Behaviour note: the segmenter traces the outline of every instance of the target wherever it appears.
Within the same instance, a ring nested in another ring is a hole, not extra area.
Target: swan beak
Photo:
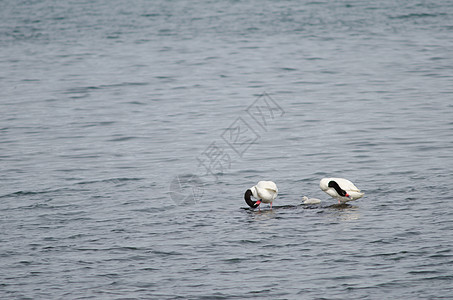
[[[345,196],[345,197],[350,198],[351,198],[351,197],[347,192]]]
[[[258,206],[261,204],[261,200],[257,200],[259,201],[256,201],[255,205]]]

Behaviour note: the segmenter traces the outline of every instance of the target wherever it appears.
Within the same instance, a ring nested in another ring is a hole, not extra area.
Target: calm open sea
[[[0,299],[453,299],[453,2],[445,0],[409,1],[217,1],[117,1],[24,1],[0,0]],[[318,188],[322,177],[345,177],[366,193],[363,199],[341,206]],[[260,180],[273,180],[281,190],[272,210],[264,204],[260,211],[248,209],[242,194]],[[302,206],[303,195],[324,200],[319,206]]]

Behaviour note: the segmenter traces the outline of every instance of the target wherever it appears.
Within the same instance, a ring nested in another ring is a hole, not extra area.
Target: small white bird
[[[320,182],[320,188],[329,195],[334,198],[338,199],[339,204],[359,199],[359,198],[363,197],[364,193],[359,190],[352,182],[346,179],[342,178],[323,178]]]
[[[270,203],[270,207],[272,208],[272,204],[274,199],[278,196],[278,190],[277,186],[274,182],[270,181],[259,181],[257,184],[249,189],[247,189],[244,195],[245,202],[252,208],[258,207],[262,202],[266,203]],[[253,196],[258,201],[254,201],[250,198]]]
[[[321,203],[321,200],[316,198],[309,198],[305,196],[304,195],[302,199],[304,202],[302,203],[308,205],[313,204],[317,204]]]

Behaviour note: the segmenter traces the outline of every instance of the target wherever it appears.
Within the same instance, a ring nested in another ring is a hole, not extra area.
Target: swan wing
[[[266,189],[278,191],[277,187],[275,183],[271,181],[259,181],[257,185],[256,184],[257,188],[262,189]]]
[[[256,190],[260,200],[261,198],[265,203],[271,202],[275,199],[278,193],[278,189],[275,183],[271,181],[261,181],[255,186]]]

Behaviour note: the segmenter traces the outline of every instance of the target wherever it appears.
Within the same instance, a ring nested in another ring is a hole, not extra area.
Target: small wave
[[[299,69],[288,67],[284,67],[280,68],[282,71],[296,71]]]
[[[79,127],[85,128],[88,127],[105,126],[112,125],[116,123],[115,121],[101,121],[99,122],[93,122],[81,123],[83,124]],[[72,123],[75,124],[79,124],[77,123]],[[71,138],[73,138],[72,136]]]
[[[409,271],[408,274],[415,275],[422,275],[431,274],[435,274],[439,273],[438,271],[434,270],[421,270],[417,271]]]
[[[154,254],[161,256],[178,256],[183,254],[181,252],[173,251],[154,250],[150,251]]]
[[[63,191],[69,191],[72,189],[66,188],[60,188],[56,189],[52,189],[39,191],[23,191],[23,190],[10,193],[3,195],[0,196],[0,200],[1,198],[16,197],[20,197],[34,195],[47,194],[51,193],[55,193]]]
[[[151,18],[153,17],[157,17],[162,15],[158,13],[145,13],[140,16],[148,18],[151,17]]]
[[[241,258],[235,257],[237,258],[232,258],[224,259],[223,262],[230,264],[243,263],[241,262],[246,261],[249,259],[247,258]]]
[[[119,142],[128,141],[134,139],[138,138],[137,137],[131,136],[125,136],[127,137],[122,137],[114,138],[107,141],[112,142]]]
[[[128,177],[123,178],[119,177],[121,178],[113,178],[96,180],[86,181],[82,181],[75,184],[82,185],[86,185],[100,183],[113,183],[117,184],[122,182],[131,181],[138,181],[144,179],[142,178],[126,178]]]
[[[147,82],[123,82],[121,83],[111,84],[107,84],[96,86],[86,86],[70,88],[65,91],[64,90],[64,94],[71,95],[73,99],[74,98],[82,98],[88,96],[90,92],[112,88],[127,87],[144,86],[150,84]]]
[[[391,16],[388,18],[393,19],[406,19],[421,18],[432,17],[436,17],[444,15],[447,15],[444,13],[435,14],[423,13],[410,13],[412,14],[407,14],[395,16]]]

